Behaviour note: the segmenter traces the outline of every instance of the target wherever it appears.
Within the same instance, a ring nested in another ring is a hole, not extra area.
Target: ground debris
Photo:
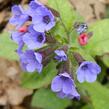
[[[0,59],[0,105],[7,105],[7,103],[11,105],[18,105],[22,103],[25,97],[31,95],[33,91],[31,90],[25,89],[20,86],[20,83],[21,79],[20,81],[21,72],[20,68],[17,62],[11,62],[5,59],[1,58]]]
[[[109,0],[98,0],[101,2],[105,4],[109,4]]]
[[[104,17],[105,15],[105,5],[98,0],[70,0],[71,3],[74,8],[78,13],[79,11],[79,14],[83,16],[85,18],[86,22],[91,23]]]

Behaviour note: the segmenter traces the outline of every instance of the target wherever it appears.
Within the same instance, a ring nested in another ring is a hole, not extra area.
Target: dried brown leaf
[[[105,5],[103,4],[98,0],[70,0],[72,4],[72,5],[74,8],[75,9],[81,14],[79,15],[82,15],[88,23],[101,19],[104,15],[105,13]]]
[[[98,0],[101,2],[105,4],[109,4],[109,0]]]
[[[11,62],[5,59],[1,58],[0,59],[0,105],[6,105],[7,103],[11,105],[18,105],[22,103],[25,97],[30,95],[32,94],[32,90],[24,89],[20,86],[20,79],[21,71],[19,66],[17,62]]]
[[[18,105],[22,103],[24,98],[26,97],[24,96],[27,96],[31,94],[32,94],[32,90],[30,90],[24,89],[19,86],[16,86],[16,84],[12,84],[14,85],[10,85],[10,86],[6,91],[7,97],[8,95],[8,103],[12,105]]]

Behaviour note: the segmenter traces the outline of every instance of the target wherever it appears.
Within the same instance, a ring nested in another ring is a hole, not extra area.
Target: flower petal
[[[22,14],[21,8],[23,8],[19,5],[18,7],[18,5],[14,5],[11,10],[13,11],[11,12],[15,15],[19,15]]]
[[[73,83],[70,79],[66,79],[63,81],[63,85],[62,89],[63,93],[68,94],[70,94],[72,91],[72,87]]]
[[[99,74],[101,71],[101,67],[97,64],[93,62],[91,66],[89,67],[91,67],[91,71],[95,74]]]
[[[36,70],[39,72],[37,73],[41,73],[43,66],[42,64],[38,63],[36,65]]]
[[[84,71],[79,68],[77,71],[77,80],[81,83],[85,81],[85,75]]]
[[[86,81],[91,83],[92,82],[96,81],[97,75],[98,74],[95,74],[91,73],[88,69],[85,73],[85,77]]]
[[[14,40],[18,45],[22,40],[22,38],[23,34],[19,32],[13,32],[11,37],[13,41]]]
[[[42,55],[39,53],[34,53],[37,61],[39,62],[37,63],[42,63]]]
[[[61,91],[62,87],[62,81],[60,77],[61,76],[56,76],[52,81],[51,88],[53,92],[57,92]]]
[[[58,97],[63,99],[64,98],[66,97],[66,94],[65,94],[61,91],[57,93],[57,95]]]
[[[28,72],[34,72],[35,70],[36,69],[34,64],[32,63],[28,63],[30,64],[27,64],[26,68]]]
[[[31,35],[30,33],[26,33],[23,37],[23,40],[26,45],[27,45],[29,49],[34,49],[38,47],[40,45],[38,45],[36,41],[36,43],[32,40]]]
[[[62,73],[58,75],[68,78],[71,78],[69,74],[66,72]]]
[[[45,24],[43,23],[39,23],[33,26],[33,27],[36,31],[41,32],[45,32]]]

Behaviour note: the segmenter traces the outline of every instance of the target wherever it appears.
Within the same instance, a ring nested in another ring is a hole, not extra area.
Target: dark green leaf
[[[101,59],[106,66],[109,67],[109,54],[106,54],[102,56]]]
[[[90,104],[88,104],[86,105],[81,109],[94,109],[92,105]]]
[[[101,72],[98,76],[98,78],[97,76],[98,81],[103,82],[105,77],[106,77],[106,71],[107,69],[105,65],[100,61],[99,64],[101,68]]]
[[[50,84],[54,76],[57,74],[56,65],[54,62],[50,62],[45,68],[44,66],[43,72],[42,70],[41,74],[39,74],[36,72],[32,74],[28,73],[24,73],[22,80],[22,86],[26,88],[32,89],[36,89],[47,85]]]
[[[54,94],[51,90],[47,89],[41,89],[37,91],[36,91],[33,97],[32,101],[32,105],[33,107],[37,107],[45,109],[64,109],[72,103],[68,100],[64,99],[62,99],[58,98],[55,93]]]

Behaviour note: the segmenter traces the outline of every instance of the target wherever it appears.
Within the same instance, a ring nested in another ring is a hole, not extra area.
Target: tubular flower
[[[38,32],[34,30],[32,25],[28,27],[28,32],[24,34],[26,35],[23,36],[23,40],[24,42],[28,47],[30,49],[34,49],[42,47],[46,39],[45,36],[45,34],[43,33]]]
[[[15,5],[12,7],[12,11],[13,15],[9,21],[10,23],[16,26],[16,28],[20,28],[25,22],[29,20],[29,16],[26,14],[25,13],[25,12],[19,4],[19,6]]]
[[[67,56],[63,50],[55,50],[55,55],[56,53],[55,59],[61,62],[64,61],[68,60],[67,59]]]
[[[67,98],[71,99],[75,98],[79,100],[80,98],[80,96],[77,91],[75,87],[75,85],[73,80],[68,73],[64,72],[65,73],[60,74],[53,79],[52,82],[51,87],[52,91],[57,93],[57,97],[58,96],[61,98]]]
[[[40,32],[44,32],[48,31],[54,27],[55,25],[55,19],[51,11],[45,7],[38,7],[35,14],[33,15],[32,16],[32,23],[35,25],[33,26],[36,31]]]
[[[37,53],[31,50],[28,50],[23,53],[19,54],[21,65],[22,69],[26,71],[31,72],[38,71],[36,72],[41,73],[43,65],[42,64],[42,55],[39,53]]]
[[[97,77],[97,76],[101,71],[101,70],[100,66],[96,63],[95,62],[83,61],[80,65],[78,69],[77,70],[77,78],[80,83],[81,83],[85,81],[90,82],[90,83],[95,81]]]

